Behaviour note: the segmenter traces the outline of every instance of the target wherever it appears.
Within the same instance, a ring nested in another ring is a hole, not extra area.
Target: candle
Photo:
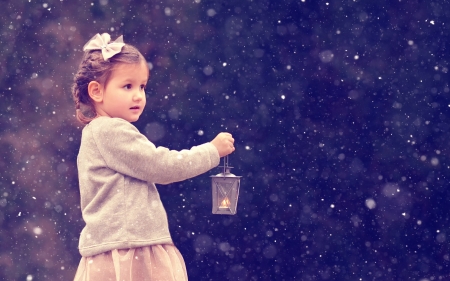
[[[230,202],[227,196],[226,198],[225,196],[224,201],[223,199],[219,207],[220,209],[229,208],[230,206]]]

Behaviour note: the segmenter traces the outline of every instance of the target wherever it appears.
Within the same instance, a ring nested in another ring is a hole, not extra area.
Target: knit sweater
[[[156,147],[130,123],[120,118],[98,117],[85,126],[82,132],[81,144],[77,160],[78,168],[82,215],[86,225],[80,234],[79,247],[80,254],[85,257],[102,253],[114,249],[122,249],[168,243],[172,243],[168,226],[167,215],[160,198],[155,184],[167,184],[187,179],[203,173],[218,165],[220,160],[218,152],[214,145],[207,143],[193,147],[189,150],[176,151],[161,147]]]

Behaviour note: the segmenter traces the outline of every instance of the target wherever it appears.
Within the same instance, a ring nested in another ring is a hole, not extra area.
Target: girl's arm
[[[219,154],[215,145],[208,143],[193,147],[189,150],[182,150],[180,151],[170,150],[164,147],[156,147],[130,123],[122,119],[116,118],[100,117],[91,122],[88,129],[91,129],[96,145],[106,164],[110,168],[118,172],[144,181],[162,184],[166,184],[187,179],[203,173],[218,165],[220,160]]]

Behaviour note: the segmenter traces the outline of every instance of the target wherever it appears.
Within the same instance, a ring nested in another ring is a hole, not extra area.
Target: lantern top
[[[234,177],[239,178],[242,176],[237,176],[231,173],[230,170],[230,169],[234,167],[226,166],[219,166],[220,168],[224,168],[224,171],[223,172],[216,175],[210,176],[211,177]]]
[[[231,173],[224,173],[226,174],[222,173],[219,173],[219,174],[211,176],[209,177],[234,177],[239,178],[242,176],[237,176]]]

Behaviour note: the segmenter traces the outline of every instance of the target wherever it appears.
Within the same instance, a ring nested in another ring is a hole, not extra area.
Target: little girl
[[[145,87],[150,73],[145,59],[136,48],[123,42],[122,37],[111,43],[109,34],[96,35],[82,48],[85,52],[72,86],[72,93],[75,101],[77,119],[86,126],[82,130],[81,144],[77,160],[82,214],[86,224],[80,235],[79,250],[82,257],[74,281],[101,281],[188,280],[184,261],[180,253],[173,244],[169,231],[167,216],[154,183],[166,184],[187,179],[203,173],[218,165],[219,158],[234,152],[234,140],[229,133],[220,133],[211,142],[193,147],[189,150],[174,151],[163,147],[156,147],[130,123],[138,120],[146,104]]]

